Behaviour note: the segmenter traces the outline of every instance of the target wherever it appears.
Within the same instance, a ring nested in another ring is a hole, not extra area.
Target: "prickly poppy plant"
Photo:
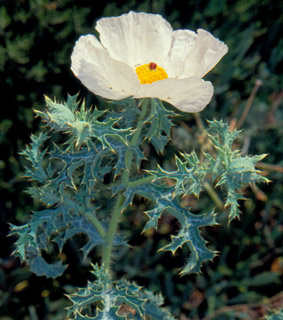
[[[227,46],[204,30],[199,30],[197,34],[188,30],[173,31],[170,25],[159,15],[131,12],[120,17],[100,19],[97,24],[100,41],[90,35],[79,38],[72,55],[72,71],[89,89],[99,96],[113,100],[108,109],[87,106],[75,96],[69,96],[64,103],[46,98],[45,111],[35,111],[44,123],[44,129],[39,135],[31,137],[31,143],[21,154],[28,160],[25,175],[33,184],[28,190],[30,196],[41,201],[45,209],[33,213],[25,225],[11,227],[11,233],[18,236],[14,254],[27,263],[36,275],[54,278],[61,276],[67,267],[62,261],[50,262],[45,259],[43,253],[51,242],[55,243],[60,253],[68,240],[76,235],[85,234],[87,241],[81,249],[85,261],[93,249],[99,247],[102,253],[92,264],[93,274],[96,280],[88,282],[87,286],[76,290],[68,296],[72,304],[66,312],[68,319],[163,319],[168,320],[174,317],[164,308],[162,297],[125,279],[116,279],[111,270],[114,247],[127,246],[127,241],[118,230],[119,220],[130,209],[136,195],[148,200],[147,221],[142,230],[157,229],[160,217],[165,213],[172,215],[179,221],[179,230],[161,250],[174,252],[188,246],[190,253],[179,274],[199,273],[206,261],[214,258],[216,252],[210,250],[200,231],[201,227],[212,226],[218,223],[216,210],[194,214],[189,205],[182,202],[183,196],[192,195],[201,198],[204,184],[208,182],[216,188],[225,190],[228,221],[239,217],[239,199],[243,199],[240,188],[250,183],[269,182],[255,168],[255,164],[266,156],[242,156],[239,150],[233,149],[233,143],[239,134],[237,130],[231,131],[228,125],[219,120],[208,121],[207,135],[210,140],[211,152],[199,156],[196,152],[175,154],[175,170],[169,171],[157,164],[153,170],[144,170],[142,164],[146,159],[144,149],[149,143],[159,154],[163,153],[170,139],[170,131],[176,117],[182,116],[179,111],[196,112],[204,108],[210,101],[213,91],[211,83],[201,79],[221,58],[227,51]],[[165,106],[162,101],[170,102],[176,108],[172,111]]]

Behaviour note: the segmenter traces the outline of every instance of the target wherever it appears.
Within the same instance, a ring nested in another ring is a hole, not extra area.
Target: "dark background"
[[[232,222],[228,228],[225,212],[221,215],[223,224],[203,231],[204,237],[209,240],[211,248],[221,251],[218,257],[204,265],[202,274],[179,278],[178,271],[182,264],[183,254],[179,252],[173,257],[168,253],[156,253],[168,231],[175,229],[170,217],[164,217],[160,231],[140,236],[139,234],[145,221],[142,204],[137,205],[136,213],[128,216],[121,225],[130,241],[136,248],[120,254],[122,259],[112,267],[118,277],[127,274],[127,278],[134,280],[156,292],[162,292],[166,304],[178,319],[260,319],[268,309],[282,307],[283,303],[282,284],[283,267],[282,248],[282,174],[283,170],[282,153],[283,148],[282,137],[282,61],[283,53],[282,24],[283,2],[263,0],[259,1],[249,0],[175,1],[171,0],[133,1],[59,0],[55,1],[37,0],[0,0],[0,190],[0,320],[23,320],[65,319],[65,307],[70,304],[63,294],[72,292],[75,286],[84,286],[90,269],[81,262],[76,238],[65,249],[66,262],[70,264],[66,274],[55,280],[34,276],[29,269],[12,256],[14,237],[7,238],[10,223],[22,225],[36,206],[24,191],[29,184],[23,179],[23,160],[18,154],[30,140],[30,134],[41,130],[39,120],[34,118],[33,109],[42,109],[44,105],[44,95],[63,101],[68,94],[80,92],[80,96],[86,98],[87,104],[97,104],[96,98],[83,87],[70,70],[70,56],[76,40],[83,34],[93,33],[96,20],[102,17],[119,15],[130,10],[159,13],[171,23],[174,29],[206,29],[228,45],[229,52],[205,79],[213,81],[215,93],[212,103],[199,115],[205,126],[205,119],[222,119],[233,124],[238,120],[243,130],[238,146],[250,154],[270,154],[259,167],[272,182],[271,184],[248,187],[244,193],[249,200],[241,202],[241,220]],[[194,115],[188,113],[173,131],[173,142],[188,153],[202,141]],[[211,204],[211,199],[205,195],[195,207],[202,209]],[[161,160],[166,161],[166,155]]]

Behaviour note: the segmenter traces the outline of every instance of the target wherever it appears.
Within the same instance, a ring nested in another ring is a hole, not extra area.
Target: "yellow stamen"
[[[139,80],[141,84],[150,84],[156,81],[157,81],[169,78],[166,72],[163,68],[156,65],[155,63],[151,62],[149,64],[145,64],[137,67],[135,70],[138,76]]]

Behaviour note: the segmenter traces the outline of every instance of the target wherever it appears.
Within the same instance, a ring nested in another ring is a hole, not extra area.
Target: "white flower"
[[[71,69],[84,85],[92,92],[102,97],[113,100],[119,100],[132,96],[136,98],[152,97],[166,101],[185,112],[197,112],[202,110],[211,100],[213,93],[213,87],[211,83],[202,79],[218,62],[228,51],[227,45],[214,37],[207,31],[200,29],[195,32],[188,30],[173,30],[169,23],[159,15],[153,14],[130,12],[119,17],[103,18],[97,21],[96,29],[100,35],[100,41],[93,35],[81,36],[75,46],[71,57],[72,63]]]

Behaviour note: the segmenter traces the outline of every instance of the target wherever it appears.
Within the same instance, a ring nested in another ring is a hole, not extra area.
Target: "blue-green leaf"
[[[64,131],[68,130],[68,124],[74,122],[75,120],[74,110],[72,110],[74,105],[73,100],[71,103],[71,99],[69,99],[68,103],[59,103],[55,101],[53,101],[45,95],[45,101],[47,106],[47,110],[44,112],[39,111],[35,111],[42,119],[43,121],[47,122],[49,126],[53,129],[60,131]]]
[[[120,174],[122,170],[130,170],[130,168],[126,168],[126,155],[129,151],[133,152],[134,157],[136,166],[137,170],[138,169],[142,160],[146,159],[143,153],[140,149],[139,146],[128,146],[122,143],[117,140],[114,140],[110,142],[115,152],[117,159],[117,160],[115,164],[115,170],[114,174],[116,178],[119,174]]]
[[[54,265],[50,265],[45,262],[42,257],[42,250],[48,250],[48,244],[52,241],[57,243],[60,252],[63,248],[64,244],[74,235],[82,233],[86,234],[88,240],[82,249],[85,258],[93,248],[104,244],[104,240],[99,232],[91,222],[87,220],[87,218],[79,213],[80,207],[69,199],[69,203],[62,204],[55,208],[35,212],[27,224],[21,227],[11,226],[11,234],[19,236],[18,240],[16,242],[16,248],[14,254],[31,265],[31,269],[38,274],[43,275],[46,266],[46,276],[50,276],[51,273],[53,277],[60,276],[65,269],[59,262]],[[119,245],[124,244],[122,240],[116,237],[114,245]],[[91,213],[95,215],[95,211]]]
[[[170,135],[170,131],[173,124],[169,117],[177,116],[177,114],[165,108],[162,103],[159,99],[150,99],[150,111],[148,116],[146,120],[145,120],[148,125],[147,131],[145,137],[150,142],[151,142],[154,147],[158,153],[162,153],[165,147],[169,140]]]
[[[35,273],[38,276],[45,276],[48,278],[55,278],[62,275],[68,266],[64,265],[63,265],[61,261],[52,264],[48,263],[39,255],[38,255],[31,259],[30,257],[30,261],[29,263],[31,271]]]
[[[177,170],[172,172],[166,171],[159,166],[157,166],[157,170],[146,171],[154,176],[154,180],[165,179],[173,179],[176,183],[174,187],[174,196],[180,195],[193,194],[199,196],[202,189],[202,184],[204,180],[206,172],[202,166],[198,165],[199,160],[197,156],[194,152],[189,155],[183,153],[182,155],[186,162],[182,162],[177,156],[175,157]]]
[[[32,135],[31,138],[32,142],[31,145],[26,148],[21,154],[22,155],[30,162],[31,166],[30,168],[26,167],[25,176],[31,180],[37,181],[40,183],[44,183],[48,178],[48,174],[45,167],[44,160],[47,150],[41,150],[44,143],[48,138],[48,135],[44,133],[41,133],[37,136]]]
[[[217,186],[221,186],[225,188],[227,192],[227,198],[225,203],[225,207],[229,207],[229,222],[239,216],[240,211],[238,202],[240,199],[244,199],[242,195],[239,191],[241,187],[250,183],[263,182],[270,182],[267,178],[261,176],[259,171],[255,167],[256,163],[261,160],[266,156],[265,154],[256,156],[241,156],[239,150],[233,150],[232,145],[235,139],[239,135],[239,131],[230,131],[228,125],[220,121],[213,120],[215,121],[209,121],[209,126],[208,133],[217,153],[217,158],[215,159],[206,154],[206,158],[208,161],[210,166],[209,170],[212,174],[214,179],[218,180]]]
[[[68,98],[67,102],[59,103],[46,97],[47,109],[42,112],[37,110],[37,114],[53,129],[57,131],[61,131],[67,133],[69,137],[68,143],[70,148],[74,148],[79,149],[82,145],[86,145],[89,149],[95,141],[99,141],[103,147],[115,152],[109,141],[109,137],[120,141],[127,144],[127,139],[133,132],[132,128],[121,129],[115,126],[119,119],[115,119],[109,118],[104,121],[97,120],[104,115],[106,111],[101,111],[97,109],[87,109],[84,100],[81,104],[80,108],[78,108],[79,104],[76,100],[77,96],[69,97]]]
[[[153,201],[153,209],[146,212],[149,219],[144,228],[144,231],[152,227],[157,229],[158,225],[158,220],[165,211],[173,215],[179,220],[181,228],[177,235],[171,237],[171,242],[160,250],[170,250],[174,254],[178,248],[182,248],[185,244],[189,246],[191,254],[181,274],[193,272],[199,272],[203,261],[212,259],[215,255],[215,253],[206,247],[206,242],[202,237],[198,228],[205,226],[211,226],[217,224],[214,212],[202,214],[192,214],[188,208],[183,208],[179,202],[178,197],[174,197],[174,188],[152,183],[152,184],[145,183],[147,184],[134,185],[136,186],[127,189],[124,193],[126,200],[126,204],[130,204],[132,201],[135,194],[145,197]]]
[[[93,282],[89,282],[86,288],[78,288],[77,292],[68,296],[73,305],[68,308],[68,315],[74,317],[74,319],[111,319],[140,320],[147,319],[148,315],[153,320],[157,320],[161,319],[168,320],[175,320],[166,309],[162,308],[163,300],[160,296],[155,296],[150,292],[142,288],[136,284],[123,279],[113,282],[109,279],[109,274],[97,266],[94,266],[94,275],[98,278]],[[128,308],[132,311],[130,313]]]
[[[125,317],[121,316],[119,316],[117,312],[118,312],[118,308],[116,307],[111,307],[110,310],[105,309],[102,311],[98,310],[98,313],[95,319],[102,320],[121,320],[126,319]]]

